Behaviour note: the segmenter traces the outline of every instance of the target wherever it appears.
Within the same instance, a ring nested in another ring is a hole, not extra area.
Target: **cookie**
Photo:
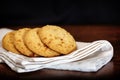
[[[3,37],[2,42],[2,47],[5,49],[14,53],[21,54],[19,52],[15,47],[13,43],[14,43],[14,35],[15,31],[11,31],[13,32],[9,32]]]
[[[27,32],[31,29],[27,28],[23,28],[21,29],[20,29],[15,32],[14,39],[14,44],[18,51],[22,53],[21,54],[28,56],[34,56],[33,52],[27,48],[27,47],[24,42],[24,36],[26,33]]]
[[[51,57],[61,55],[59,53],[54,51],[54,50],[49,49],[47,46],[42,43],[40,38],[38,34],[38,31],[42,30],[39,28],[35,28],[30,30],[25,34],[25,35],[24,39],[25,43],[29,49],[35,53],[35,54],[46,57]]]
[[[45,25],[47,26],[43,26],[39,32],[38,31],[41,40],[43,43],[53,50],[58,52],[62,54],[68,54],[74,50],[76,49],[76,43],[72,35],[64,29],[58,26],[52,25]]]

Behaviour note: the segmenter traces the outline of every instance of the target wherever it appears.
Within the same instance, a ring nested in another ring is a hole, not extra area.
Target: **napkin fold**
[[[2,44],[1,41],[3,37],[7,32],[11,31],[11,29],[3,28],[1,29],[0,30],[0,59],[0,63],[5,63],[13,70],[19,73],[28,72],[39,70],[45,68],[53,69],[66,70],[80,71],[87,72],[95,72],[102,68],[105,65],[112,59],[113,55],[113,48],[109,41],[105,40],[99,40],[91,42],[77,42],[76,40],[77,48],[79,48],[75,51],[67,55],[55,57],[48,58],[40,57],[32,57],[32,58],[10,52],[9,52],[2,48]]]

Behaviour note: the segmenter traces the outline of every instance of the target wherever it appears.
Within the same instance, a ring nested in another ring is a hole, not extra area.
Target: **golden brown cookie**
[[[31,29],[27,28],[23,28],[21,29],[20,29],[15,32],[14,39],[14,44],[18,51],[20,51],[23,55],[30,56],[34,56],[33,52],[27,48],[27,47],[24,42],[24,35]]]
[[[7,50],[12,52],[15,53],[19,54],[19,50],[18,52],[14,45],[13,42],[14,44],[14,35],[15,31],[11,31],[13,32],[9,32],[3,37],[2,42],[2,47]]]
[[[76,49],[76,43],[72,35],[64,29],[60,27],[52,25],[45,25],[47,26],[43,26],[41,29],[40,31],[39,29],[39,35],[41,39],[42,42],[50,48],[62,54],[67,54],[71,52]]]
[[[40,38],[38,34],[38,31],[42,30],[39,28],[35,28],[30,30],[25,34],[25,35],[24,39],[25,43],[29,49],[35,53],[35,54],[46,57],[51,57],[61,55],[59,53],[54,51],[50,49],[42,43]]]

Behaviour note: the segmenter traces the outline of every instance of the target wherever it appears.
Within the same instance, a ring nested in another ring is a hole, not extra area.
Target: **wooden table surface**
[[[0,78],[1,80],[6,79],[16,79],[21,80],[25,79],[26,80],[30,79],[37,80],[35,79],[41,80],[60,79],[64,79],[68,80],[75,79],[73,80],[80,79],[78,80],[83,79],[114,79],[119,78],[120,74],[120,26],[110,25],[62,25],[61,27],[65,28],[68,31],[73,35],[76,41],[89,42],[91,42],[97,40],[106,40],[110,41],[114,48],[114,55],[111,61],[98,71],[96,72],[86,72],[68,71],[48,69],[44,69],[32,72],[26,73],[17,73],[13,71],[5,64],[4,63],[0,64]],[[9,28],[14,29],[18,29],[24,27],[38,27],[36,26],[9,26]],[[39,27],[41,27],[40,25]]]

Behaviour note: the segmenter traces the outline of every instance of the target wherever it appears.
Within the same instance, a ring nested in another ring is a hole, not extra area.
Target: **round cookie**
[[[62,54],[68,54],[74,50],[76,49],[76,43],[72,35],[64,29],[60,27],[52,25],[45,25],[47,26],[43,26],[41,29],[40,31],[39,29],[39,35],[43,43],[49,47],[50,48]]]
[[[27,48],[27,47],[24,43],[24,38],[23,40],[25,33],[26,35],[26,31],[27,32],[31,29],[27,28],[24,28],[20,29],[15,32],[14,39],[14,44],[18,51],[20,51],[23,55],[30,56],[34,56],[33,52]]]
[[[14,53],[20,54],[19,51],[18,52],[14,45],[14,35],[15,31],[11,31],[13,32],[9,32],[3,37],[2,42],[2,47],[5,49]]]
[[[35,54],[46,57],[51,57],[61,55],[59,53],[54,51],[50,49],[42,43],[40,38],[38,34],[38,31],[42,30],[39,28],[35,28],[30,30],[25,34],[25,35],[24,39],[25,43],[29,49],[35,53]]]

